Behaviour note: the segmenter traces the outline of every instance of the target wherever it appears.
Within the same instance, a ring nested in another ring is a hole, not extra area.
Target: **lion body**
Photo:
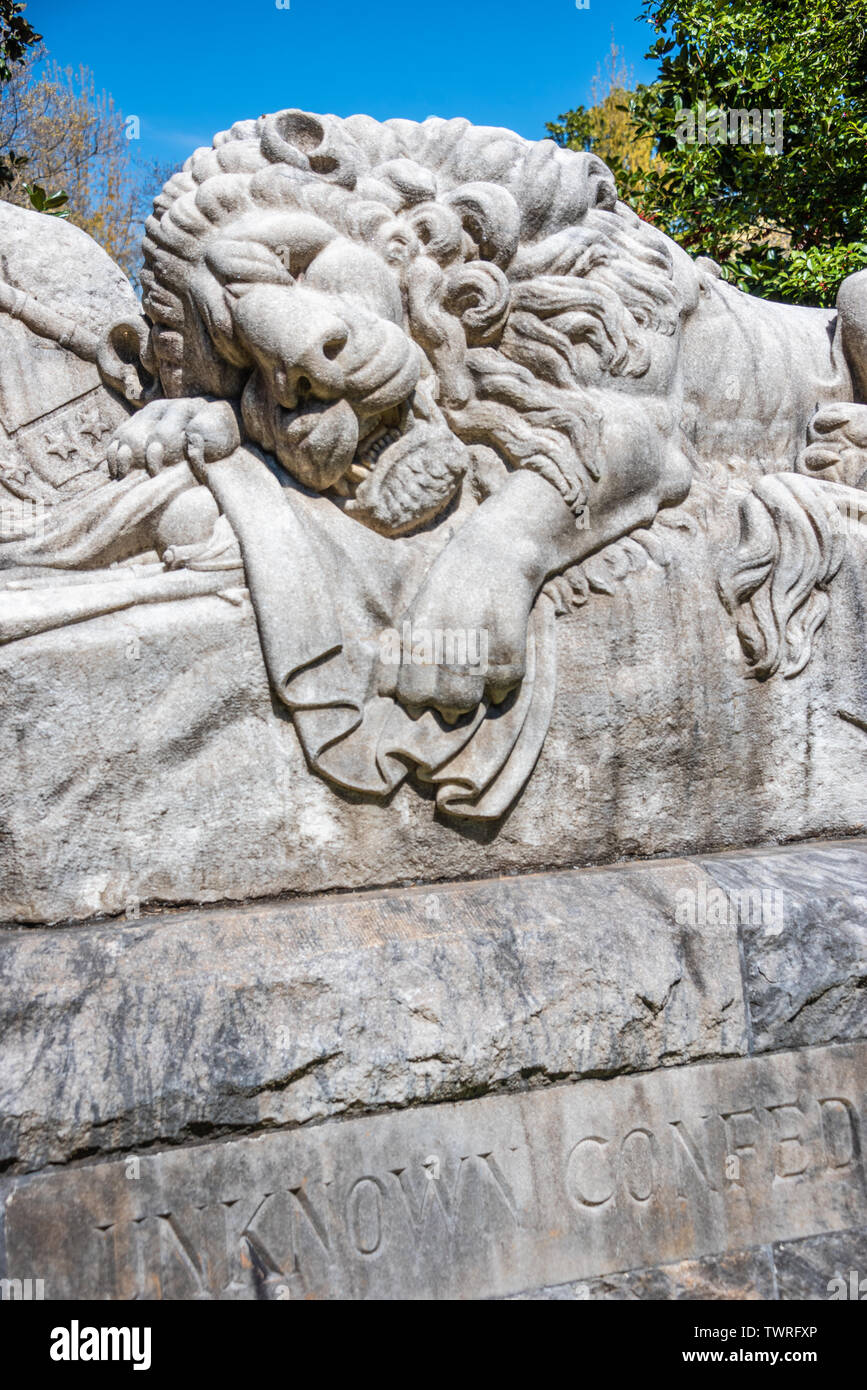
[[[182,454],[168,432],[175,417],[182,432],[190,397],[231,403],[244,435],[304,486],[325,494],[356,520],[386,536],[400,536],[443,519],[481,445],[500,481],[437,559],[408,617],[433,629],[491,627],[498,674],[488,691],[496,700],[522,679],[529,613],[544,582],[686,500],[695,475],[721,469],[750,487],[760,476],[800,468],[811,421],[820,407],[851,401],[866,364],[846,358],[865,336],[860,289],[839,313],[766,303],[737,291],[618,201],[612,174],[597,157],[458,121],[408,122],[322,116],[291,110],[236,125],[194,154],[158,197],[145,236],[144,307],[152,328],[146,356],[163,397],[179,402],[177,411],[132,424],[123,467]],[[484,686],[438,670],[418,674],[398,697],[455,715],[478,704]],[[529,472],[545,481],[542,490],[515,481]]]

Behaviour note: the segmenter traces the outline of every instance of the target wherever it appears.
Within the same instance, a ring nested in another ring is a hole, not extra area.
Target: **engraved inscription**
[[[681,1068],[346,1121],[139,1157],[132,1182],[129,1158],[19,1181],[6,1202],[7,1265],[25,1276],[38,1272],[54,1297],[113,1297],[121,1299],[475,1297],[848,1227],[867,1219],[862,1150],[867,1042]]]

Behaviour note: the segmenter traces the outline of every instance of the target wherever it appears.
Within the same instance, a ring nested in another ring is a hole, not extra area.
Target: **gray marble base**
[[[867,1077],[867,1039],[867,844],[847,842],[157,915],[119,923],[0,930],[0,1155],[6,1236],[4,1278],[44,1279],[48,1297],[625,1298],[823,1298],[839,1264],[867,1275],[854,1232],[867,1223],[861,1153]]]

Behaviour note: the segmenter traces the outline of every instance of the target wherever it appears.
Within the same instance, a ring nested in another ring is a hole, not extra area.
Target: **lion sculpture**
[[[448,791],[446,810],[499,815],[533,766],[551,697],[543,596],[580,587],[581,563],[625,536],[644,538],[662,509],[678,507],[719,459],[739,456],[745,515],[741,548],[720,585],[757,675],[798,668],[823,612],[817,596],[835,572],[831,541],[806,564],[809,540],[862,478],[866,465],[867,271],[845,282],[835,312],[753,300],[724,282],[712,261],[695,260],[619,201],[611,173],[599,158],[459,120],[378,121],[285,111],[236,125],[193,154],[157,197],[144,239],[143,318],[114,326],[96,356],[105,380],[134,407],[107,445],[103,483],[87,506],[70,503],[42,537],[6,541],[3,564],[100,566],[155,552],[167,570],[243,570],[252,595],[269,675],[294,717],[313,766],[345,786],[388,792],[411,762]],[[419,633],[485,633],[485,664],[459,654],[418,655]],[[371,646],[383,626],[398,632],[404,655],[386,670]],[[793,587],[781,538],[794,516],[802,543],[794,563],[807,577]],[[517,759],[501,794],[482,811],[490,767]],[[485,752],[484,714],[496,714],[509,747]],[[797,482],[767,489],[778,473]]]

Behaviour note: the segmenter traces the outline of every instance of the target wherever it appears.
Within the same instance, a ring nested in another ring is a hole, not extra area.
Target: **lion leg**
[[[219,509],[211,491],[205,485],[199,485],[182,492],[172,499],[160,513],[152,519],[153,548],[162,557],[167,550],[192,552],[207,543],[211,538],[219,516]]]
[[[194,398],[153,400],[117,428],[106,452],[110,475],[122,480],[134,469],[154,476],[169,469],[192,463],[194,453],[201,454],[202,462],[228,456],[241,442],[235,413],[226,402]],[[155,550],[161,559],[168,551],[175,563],[194,557],[211,542],[220,511],[209,488],[200,480],[201,470],[185,468],[188,483],[164,504],[146,516],[123,538],[128,555]]]
[[[411,650],[405,653],[396,678],[396,695],[407,707],[434,706],[449,722],[476,707],[485,696],[497,704],[523,679],[528,621],[539,590],[550,577],[630,531],[651,524],[660,507],[682,500],[689,488],[689,466],[677,450],[653,448],[652,435],[634,449],[630,467],[621,470],[615,458],[595,492],[586,515],[578,518],[555,487],[533,471],[523,470],[511,474],[501,489],[483,502],[439,556],[404,619],[412,636]],[[448,645],[442,639],[448,633],[457,634],[465,651],[485,654],[484,662],[458,667],[434,660],[417,660],[418,649],[442,652]]]
[[[537,474],[522,472],[511,475],[501,490],[484,501],[439,555],[399,629],[411,632],[411,650],[405,652],[397,676],[397,697],[408,706],[435,706],[449,722],[477,706],[486,694],[497,703],[522,679],[528,620],[546,568],[544,538],[563,525],[575,530],[575,518],[558,492]],[[445,633],[481,659],[463,669],[434,660],[418,661],[418,651],[442,649]]]
[[[856,487],[867,487],[867,353],[867,270],[850,275],[842,284],[837,299],[839,343],[852,376],[855,402],[837,401],[818,408],[809,425],[806,446],[797,465],[797,471],[822,475],[823,479]]]

